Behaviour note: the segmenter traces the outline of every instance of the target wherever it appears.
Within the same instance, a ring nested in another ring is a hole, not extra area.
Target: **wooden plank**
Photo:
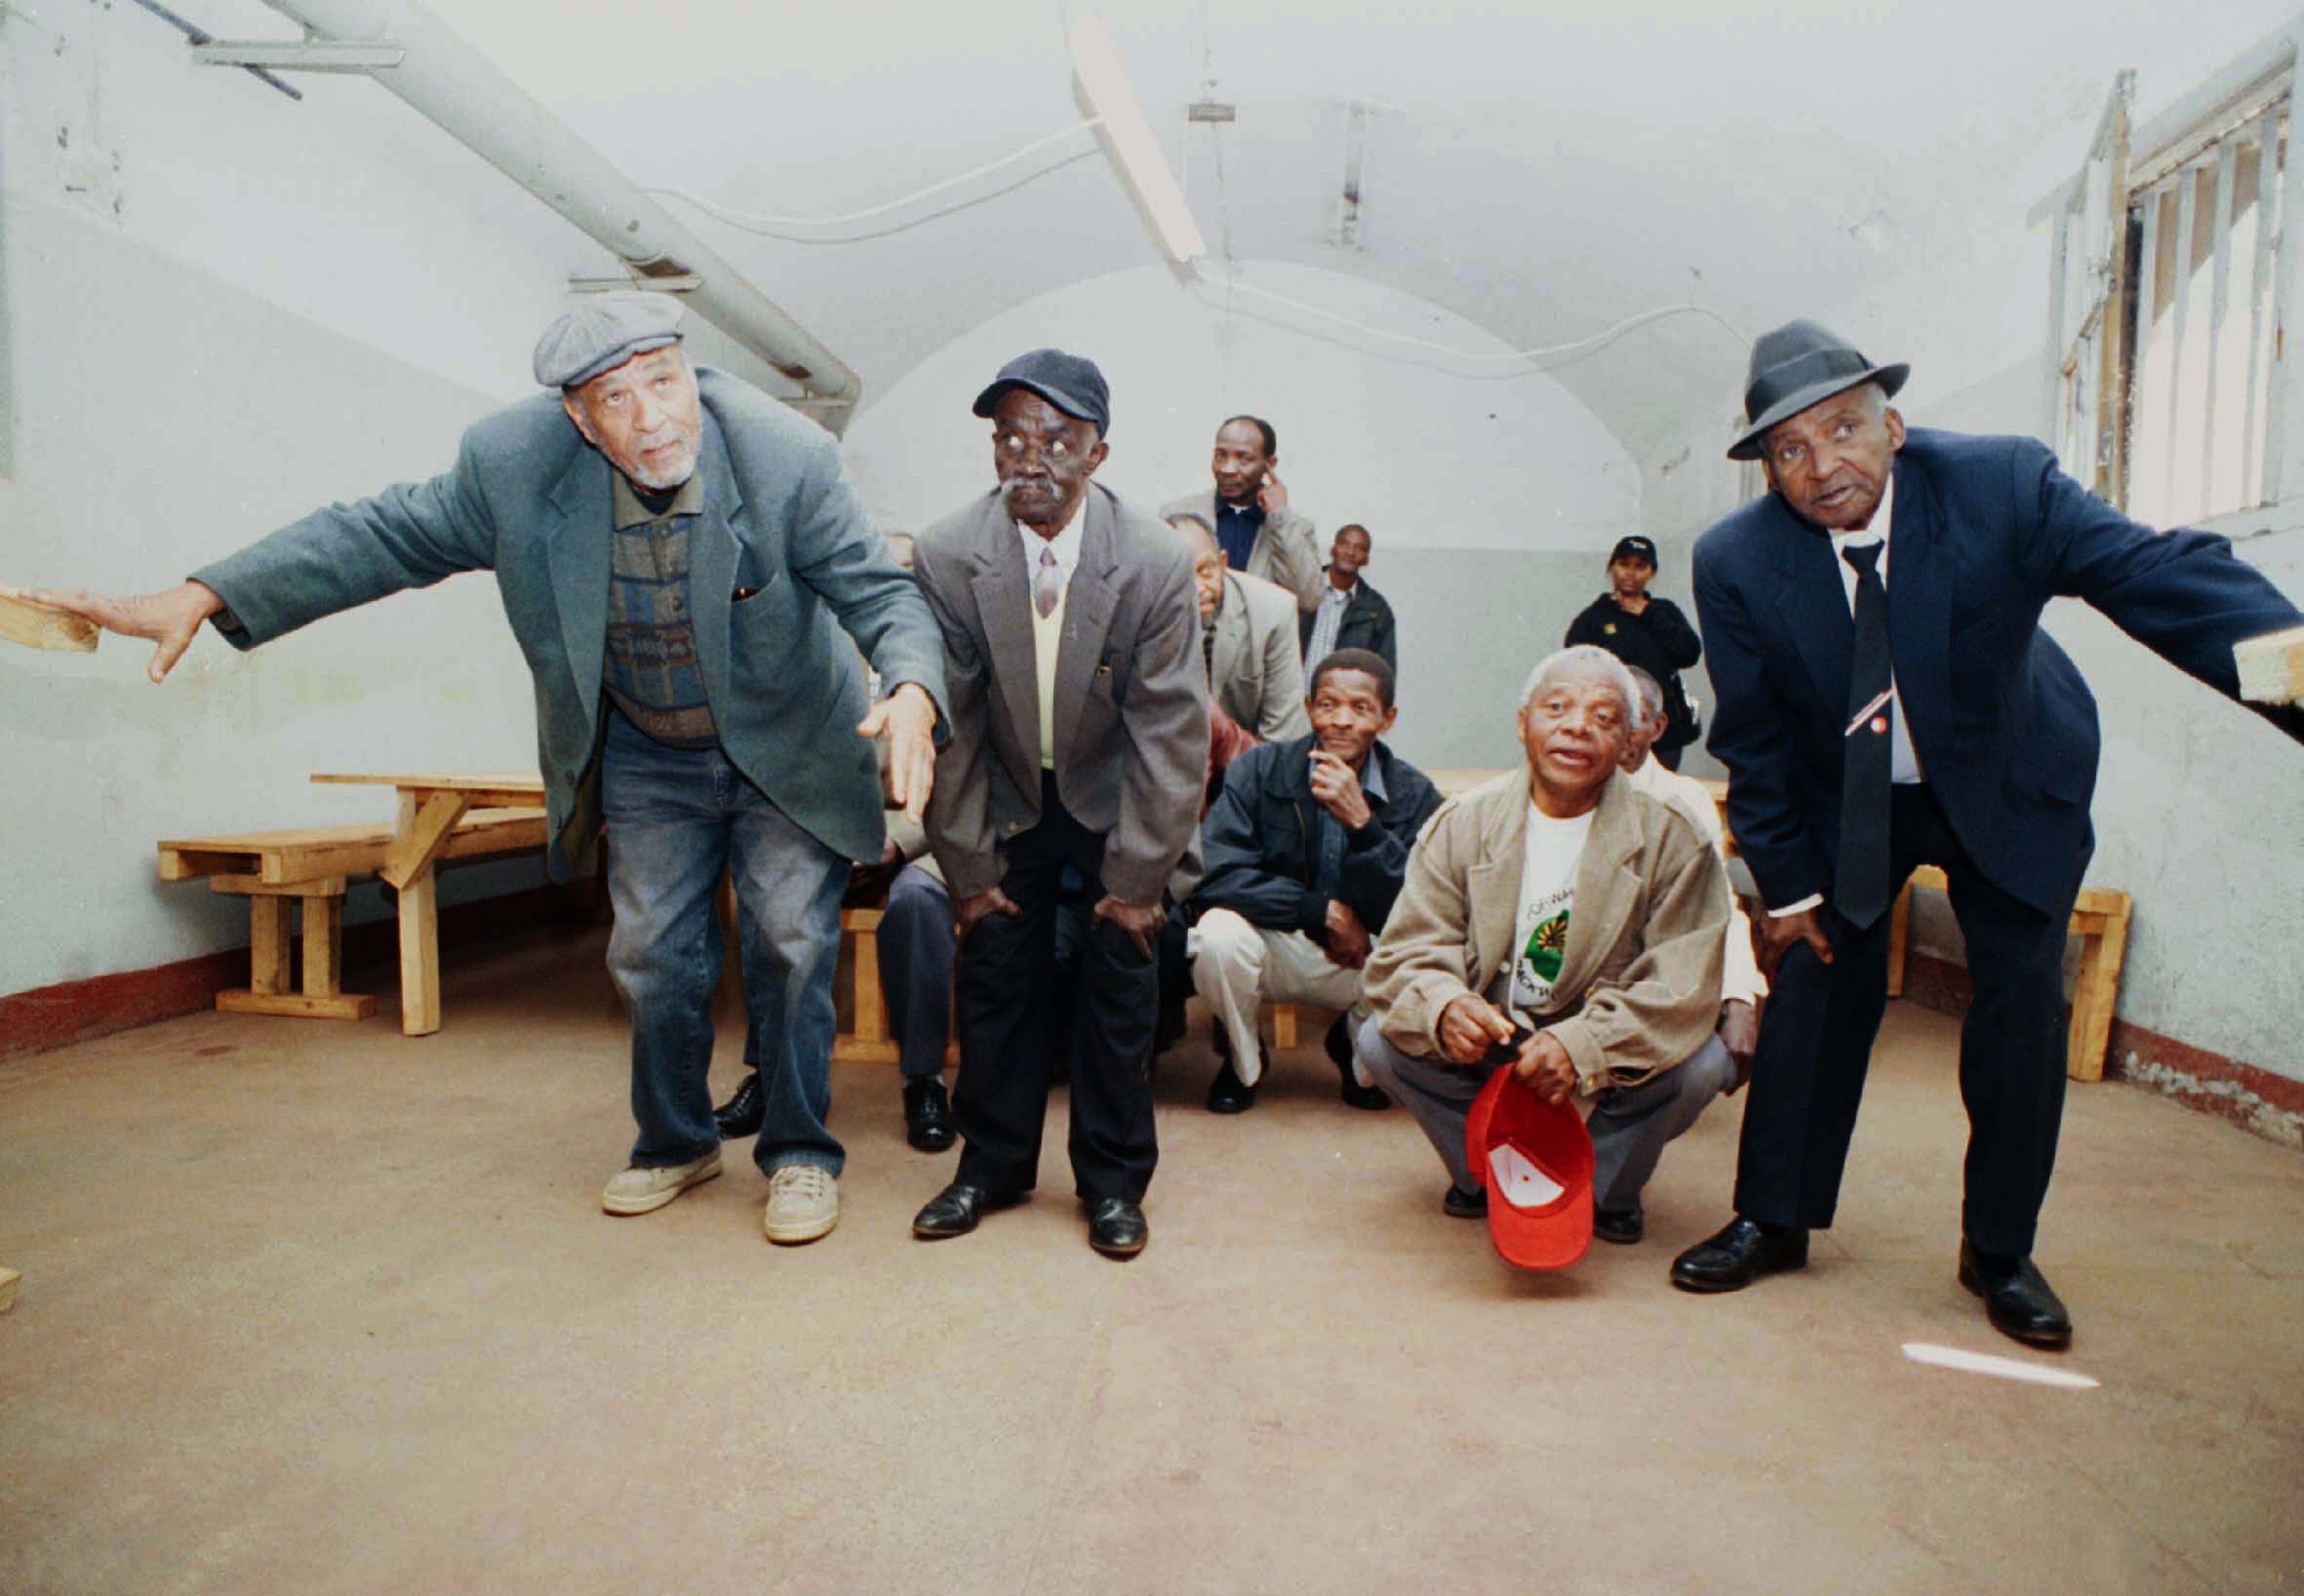
[[[412,1036],[435,1033],[441,1024],[439,981],[436,871],[427,865],[400,889],[398,909],[403,1034]]]
[[[840,1035],[835,1038],[832,1054],[834,1061],[893,1064],[900,1061],[899,1049],[894,1041],[867,1041],[849,1035]]]
[[[2231,273],[2231,231],[2238,148],[2236,140],[2227,138],[2217,145],[2216,179],[2211,216],[2211,288],[2205,390],[2202,419],[2202,472],[2204,508],[2210,512],[2227,506],[2216,498],[2215,480],[2217,378],[2224,330],[2229,308]],[[2230,503],[2236,507],[2248,501],[2237,497]]]
[[[260,856],[248,853],[213,850],[180,848],[164,843],[159,846],[159,874],[162,881],[173,882],[229,873],[253,871],[260,867]]]
[[[1890,998],[1900,997],[1904,984],[1909,934],[1913,882],[1908,881],[1899,893],[1891,911],[1890,937],[1886,994]]]
[[[2067,1075],[2072,1079],[2092,1083],[2102,1079],[2111,1025],[2113,1021],[2129,916],[2125,912],[2106,917],[2101,933],[2086,937],[2075,987],[2068,1039]]]
[[[301,937],[303,959],[301,990],[307,997],[333,999],[341,994],[342,898],[338,896],[310,898],[303,902]]]
[[[882,987],[876,936],[874,932],[860,930],[853,937],[854,979],[854,1035],[858,1042],[868,1044],[886,1041],[890,1035],[885,998]]]
[[[2260,381],[2264,367],[2264,323],[2272,259],[2273,212],[2276,201],[2273,179],[2278,156],[2279,105],[2261,111],[2249,128],[2257,152],[2254,176],[2254,245],[2250,279],[2246,375],[2244,405],[2242,504],[2262,504],[2263,439],[2257,428]]]
[[[161,879],[171,881],[219,875],[249,876],[270,887],[303,885],[337,876],[359,876],[377,872],[388,858],[393,833],[390,825],[371,824],[293,828],[227,835],[167,839],[158,844]],[[544,811],[533,807],[477,807],[464,816],[439,850],[438,858],[454,858],[542,847],[546,840]]]
[[[2278,704],[2304,701],[2304,625],[2251,639],[2235,646],[2234,653],[2242,698],[2250,701]]]
[[[97,648],[100,627],[73,613],[29,599],[22,589],[0,582],[0,639],[35,649],[65,652],[92,652]]]
[[[457,824],[470,807],[470,799],[457,792],[435,792],[422,797],[411,821],[397,831],[390,852],[378,874],[396,889],[432,864]]]
[[[1272,1006],[1275,1053],[1293,1050],[1297,1045],[1297,1010],[1293,1004],[1277,1004]]]
[[[377,1000],[371,994],[337,994],[324,996],[298,992],[262,993],[236,989],[218,992],[215,1005],[219,1012],[252,1014],[280,1017],[358,1020],[375,1015]]]
[[[20,1272],[10,1268],[0,1267],[0,1313],[5,1313],[13,1307],[20,1278]]]
[[[315,773],[309,778],[313,783],[385,785],[406,789],[418,788],[430,791],[494,791],[520,794],[522,804],[534,804],[544,796],[544,782],[536,772],[496,772],[488,773],[350,774],[346,773]]]
[[[267,896],[306,898],[341,898],[347,890],[347,878],[342,875],[287,883],[268,883],[256,875],[219,874],[207,877],[212,892],[228,896]]]
[[[292,954],[290,938],[291,900],[278,897],[258,897],[249,898],[252,922],[251,989],[261,996],[288,993],[293,987]]]

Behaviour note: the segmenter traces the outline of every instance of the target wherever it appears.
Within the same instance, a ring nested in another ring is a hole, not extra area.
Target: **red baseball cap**
[[[1549,1105],[1505,1066],[1495,1069],[1473,1104],[1466,1128],[1466,1154],[1471,1173],[1489,1193],[1488,1221],[1493,1247],[1508,1262],[1531,1270],[1557,1270],[1578,1261],[1590,1248],[1593,1231],[1595,1153],[1583,1120],[1569,1101]]]

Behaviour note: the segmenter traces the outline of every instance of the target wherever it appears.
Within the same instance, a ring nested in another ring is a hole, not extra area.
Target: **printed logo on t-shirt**
[[[1539,1012],[1550,1007],[1565,954],[1573,896],[1572,886],[1543,896],[1524,913],[1524,925],[1532,918],[1523,941],[1515,975],[1515,1005]]]

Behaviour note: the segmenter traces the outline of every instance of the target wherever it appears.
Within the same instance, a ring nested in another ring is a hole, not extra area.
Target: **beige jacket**
[[[1223,600],[1214,618],[1214,638],[1210,663],[1212,696],[1231,718],[1263,741],[1278,741],[1310,735],[1305,679],[1293,595],[1254,577],[1226,573]]]
[[[1575,900],[1557,988],[1563,1007],[1534,1018],[1567,1048],[1585,1093],[1642,1082],[1692,1056],[1715,1030],[1721,1002],[1723,935],[1728,901],[1723,864],[1688,817],[1612,777],[1603,793],[1578,867]],[[1406,883],[1366,970],[1366,996],[1385,1036],[1407,1054],[1439,1057],[1439,1017],[1457,996],[1488,992],[1511,960],[1526,840],[1529,778],[1524,768],[1449,801],[1429,820],[1410,859]]]

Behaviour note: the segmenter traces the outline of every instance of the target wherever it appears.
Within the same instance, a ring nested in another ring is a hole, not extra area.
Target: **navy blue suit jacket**
[[[2128,520],[2065,475],[2036,440],[1912,429],[1897,459],[1887,598],[1894,671],[1908,731],[1930,786],[1973,861],[2003,891],[2052,915],[2070,904],[2093,843],[2087,815],[2100,748],[2094,700],[2072,660],[2039,626],[2044,606],[2055,595],[2082,598],[2162,657],[2228,697],[2237,698],[2236,642],[2301,623],[2304,616],[2219,537],[2189,531],[2161,533]],[[1694,591],[1718,706],[1707,746],[1729,769],[1728,823],[1768,905],[1781,906],[1833,888],[1853,626],[1829,539],[1799,520],[1773,493],[1722,519],[1696,542]],[[2254,708],[2304,741],[2304,710]]]

